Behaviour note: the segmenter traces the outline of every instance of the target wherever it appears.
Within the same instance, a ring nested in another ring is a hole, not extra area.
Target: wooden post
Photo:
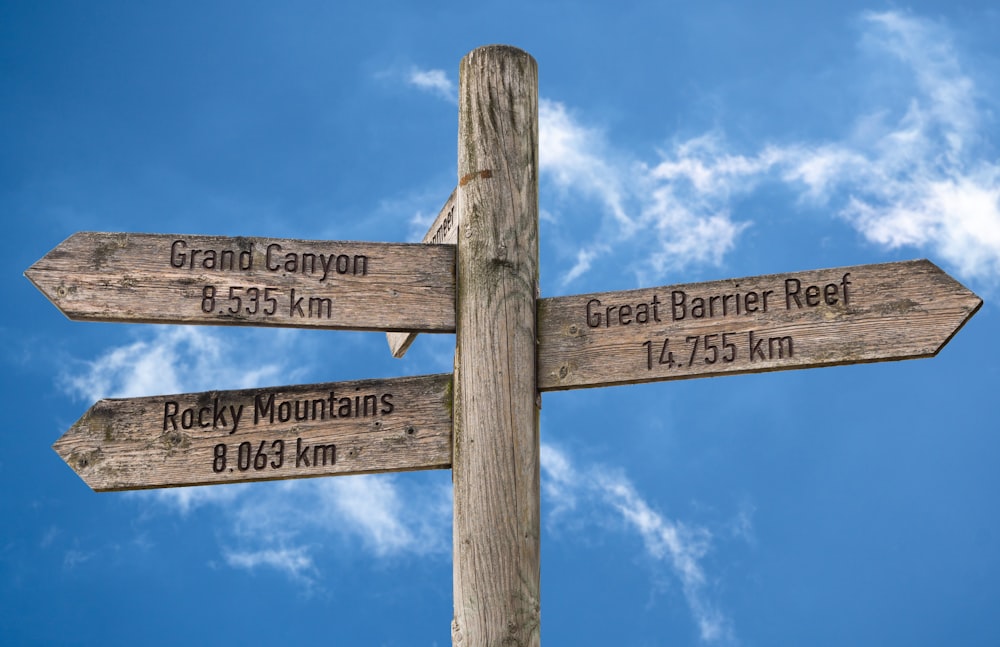
[[[538,152],[537,65],[531,55],[507,46],[488,46],[471,51],[461,62],[459,92],[457,295],[453,464],[454,498],[454,595],[453,646],[538,646],[540,630],[540,551],[538,393],[536,385],[536,301],[538,281]]]

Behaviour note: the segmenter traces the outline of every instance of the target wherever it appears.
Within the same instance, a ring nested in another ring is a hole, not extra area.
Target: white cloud
[[[576,256],[576,263],[563,275],[563,283],[566,284],[570,283],[580,276],[584,275],[590,268],[592,263],[598,256],[608,253],[611,248],[606,244],[595,243],[586,248],[578,250]]]
[[[605,502],[618,512],[629,526],[639,533],[648,554],[655,559],[669,561],[674,573],[681,582],[684,595],[698,626],[701,639],[706,642],[713,642],[732,639],[732,633],[729,621],[708,599],[705,591],[706,578],[700,562],[709,550],[712,535],[706,528],[694,527],[668,519],[653,509],[635,490],[631,483],[622,475],[612,476],[600,474],[595,481]]]
[[[289,549],[285,548],[272,548],[250,551],[228,551],[223,554],[227,564],[233,567],[252,571],[262,567],[272,568],[285,574],[293,579],[311,582],[315,567],[312,558],[303,547]]]
[[[70,549],[65,552],[63,561],[64,565],[67,569],[72,569],[92,559],[96,553],[83,551],[76,549]]]
[[[602,257],[625,252],[632,271],[642,283],[663,278],[688,266],[720,264],[739,242],[740,234],[753,223],[736,215],[738,203],[766,185],[784,187],[798,198],[798,208],[818,208],[846,219],[873,243],[889,248],[912,247],[927,251],[956,268],[962,276],[996,283],[1000,276],[1000,166],[984,149],[997,146],[984,135],[996,131],[990,112],[978,94],[975,81],[964,69],[951,32],[943,25],[899,11],[868,12],[861,16],[861,45],[870,58],[864,69],[876,90],[877,108],[854,116],[853,132],[843,139],[775,145],[764,142],[748,152],[735,152],[722,133],[709,133],[665,146],[653,162],[609,144],[602,129],[585,124],[565,104],[541,98],[539,105],[540,165],[543,179],[556,191],[542,194],[545,202],[594,201],[600,215],[595,224],[577,209],[572,224],[554,216],[551,224],[590,232],[581,244],[575,232],[564,256],[571,265],[562,273],[562,282],[569,285],[596,267]],[[443,73],[423,82],[430,87],[452,88]],[[557,215],[560,210],[549,205],[545,212]]]
[[[577,192],[598,199],[625,232],[632,234],[635,224],[626,212],[624,205],[626,188],[623,184],[622,169],[608,158],[602,136],[599,130],[583,127],[569,112],[563,104],[545,99],[539,99],[539,168],[560,190]]]
[[[422,90],[430,92],[452,103],[457,104],[457,91],[454,83],[450,80],[445,72],[437,69],[427,70],[416,68],[412,68],[406,80],[412,85]]]
[[[247,388],[288,376],[279,362],[261,362],[256,354],[242,352],[234,334],[222,335],[204,328],[187,326],[154,327],[145,338],[123,346],[112,348],[96,359],[79,363],[61,377],[64,386],[73,395],[89,401],[112,397],[116,398],[228,388]],[[290,339],[289,331],[271,331],[270,340],[272,344]]]
[[[963,71],[955,52],[952,36],[946,28],[933,22],[894,11],[864,13],[863,18],[869,28],[864,37],[864,42],[875,50],[887,52],[909,67],[920,92],[919,105],[912,105],[907,121],[920,125],[919,131],[925,131],[929,128],[939,130],[951,155],[957,155],[968,144],[980,120],[975,101],[974,83]]]
[[[364,475],[347,478],[326,480],[317,483],[317,495],[323,505],[328,503],[333,513],[322,523],[327,529],[345,532],[360,538],[366,548],[379,558],[407,554],[446,554],[451,550],[450,535],[452,503],[450,483],[440,483],[416,493],[409,491],[405,494],[400,490],[399,479],[392,475]]]
[[[577,480],[576,471],[565,454],[549,444],[542,443],[540,447],[540,462],[544,478],[540,481],[543,495],[551,508],[553,516],[558,517],[564,512],[575,508],[577,502],[576,493],[580,486]]]
[[[153,500],[175,510],[184,516],[196,509],[207,506],[224,506],[236,502],[250,486],[249,484],[231,484],[224,487],[185,487],[151,490],[145,490],[125,493],[130,496]]]
[[[743,540],[748,544],[752,546],[756,545],[757,540],[754,532],[753,517],[756,511],[756,506],[748,500],[744,500],[741,504],[738,512],[729,525],[729,531],[732,537]]]
[[[748,176],[752,171],[739,165],[760,162],[741,158],[713,161],[714,168],[701,167],[694,157],[664,163],[651,168],[606,144],[601,130],[583,125],[564,104],[542,98],[539,102],[539,163],[542,176],[564,198],[595,200],[610,222],[598,226],[598,234],[569,253],[575,264],[562,275],[562,284],[569,284],[589,271],[594,261],[623,245],[640,243],[657,251],[634,269],[639,274],[652,267],[658,273],[696,263],[715,263],[735,245],[736,238],[747,224],[734,222],[718,199],[700,209],[689,208],[669,187],[676,182],[693,185],[707,195],[708,188],[717,190]],[[455,86],[441,70],[413,70],[408,80],[413,85],[454,102]],[[698,141],[683,144],[684,149],[696,148]]]
[[[648,557],[656,562],[666,563],[681,585],[681,589],[704,642],[717,643],[732,641],[733,635],[730,620],[709,600],[707,589],[709,585],[701,562],[711,548],[712,534],[708,529],[672,520],[660,513],[641,496],[626,476],[604,466],[592,466],[582,469],[577,468],[565,453],[550,445],[541,446],[542,484],[545,500],[551,507],[548,524],[562,524],[572,510],[577,520],[581,515],[580,502],[585,502],[589,513],[604,517],[609,510],[625,527],[639,534]],[[749,533],[749,518],[744,516],[741,520],[743,533]]]
[[[673,156],[664,156],[660,163],[650,166],[610,147],[601,131],[582,125],[562,103],[542,99],[539,105],[539,161],[543,179],[552,183],[561,199],[585,197],[596,200],[605,216],[592,239],[574,252],[575,263],[562,275],[562,284],[569,284],[589,271],[595,261],[625,247],[642,249],[632,269],[639,276],[650,274],[658,275],[693,264],[720,262],[722,256],[733,248],[739,233],[748,225],[731,219],[727,198],[750,183],[761,167],[773,163],[764,157],[753,159],[736,156],[715,156],[719,141],[710,136],[684,142]]]
[[[358,542],[362,549],[381,559],[413,555],[447,554],[450,549],[451,488],[446,476],[423,476],[433,482],[405,495],[400,489],[405,475],[369,475],[348,477],[149,490],[127,493],[130,497],[156,503],[183,516],[206,508],[229,529],[224,555],[227,565],[244,569],[273,568],[299,581],[312,581],[315,568],[312,547],[317,536],[339,536],[346,542]],[[270,357],[294,357],[283,349],[299,342],[293,331],[227,331],[227,335],[197,327],[159,327],[142,331],[141,339],[108,350],[94,360],[76,362],[62,378],[65,387],[77,396],[90,400],[228,388],[249,388],[262,383],[286,382],[298,372],[312,368],[306,364],[292,370],[281,361],[260,361],[260,354],[245,352],[249,341],[261,334],[266,341]],[[65,561],[71,567],[89,559],[90,555],[75,550]]]
[[[578,124],[563,106],[554,102],[543,102],[540,108],[540,160],[542,168],[562,191],[597,196],[603,204],[607,217],[596,238],[577,253],[577,263],[562,277],[565,285],[588,271],[595,259],[626,247],[641,250],[632,271],[641,278],[651,275],[656,278],[691,265],[718,264],[735,246],[740,233],[750,224],[732,218],[731,205],[733,199],[751,192],[781,160],[781,152],[769,147],[753,157],[728,153],[722,134],[710,133],[675,144],[668,150],[660,150],[658,163],[648,164],[622,152],[609,150],[601,132]]]
[[[329,546],[333,538],[379,559],[387,560],[418,556],[445,556],[450,553],[451,503],[451,486],[446,474],[407,475],[421,480],[420,488],[405,488],[405,475],[365,475],[234,485],[193,487],[137,492],[133,496],[162,504],[169,510],[185,515],[197,508],[208,508],[223,534],[223,555],[228,565],[250,571],[262,568],[275,569],[297,581],[319,586],[316,546]]]
[[[976,155],[980,148],[979,132],[987,112],[978,105],[974,82],[963,71],[953,47],[951,36],[944,28],[928,21],[895,12],[866,14],[869,41],[910,67],[918,91],[897,123],[886,129],[868,150],[858,151],[860,173],[842,188],[853,194],[841,211],[869,240],[891,248],[904,246],[927,247],[956,267],[963,276],[996,281],[1000,273],[1000,165]]]
[[[201,508],[209,509],[222,534],[223,556],[226,565],[249,571],[272,568],[311,590],[321,586],[318,545],[328,550],[333,537],[378,559],[389,560],[416,556],[445,558],[451,551],[452,490],[449,475],[442,472],[417,475],[369,475],[142,492],[133,494],[184,515]],[[701,562],[711,547],[712,533],[704,528],[669,519],[644,499],[626,477],[603,466],[577,466],[565,453],[548,444],[541,445],[542,482],[548,525],[584,524],[588,518],[602,527],[620,527],[638,535],[649,559],[666,565],[679,582],[703,641],[717,644],[731,638],[730,622],[707,597],[708,582]],[[738,521],[741,534],[752,533],[750,518],[744,514]],[[421,478],[420,487],[408,487],[405,478]]]
[[[388,479],[368,476],[332,481],[320,491],[320,498],[330,504],[330,508],[346,521],[345,525],[359,535],[377,556],[401,551],[414,543],[414,534],[401,517],[402,506],[396,489]]]

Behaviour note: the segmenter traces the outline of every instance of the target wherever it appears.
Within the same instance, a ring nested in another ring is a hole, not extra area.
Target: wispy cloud
[[[625,203],[629,190],[626,179],[628,161],[614,159],[615,153],[609,149],[600,130],[584,126],[570,112],[564,104],[544,99],[539,99],[539,162],[541,171],[552,181],[556,188],[565,192],[578,191],[601,202],[605,208],[626,235],[634,233],[636,222],[627,213]]]
[[[288,379],[288,372],[281,362],[261,361],[257,354],[240,352],[239,343],[233,334],[223,335],[205,328],[179,327],[157,327],[132,343],[110,349],[96,359],[74,363],[61,378],[64,387],[71,394],[88,401],[114,397],[128,397],[227,388],[247,388],[278,379]],[[294,333],[281,330],[278,335],[269,336],[272,344]]]
[[[395,475],[376,475],[234,485],[179,488],[128,493],[131,498],[141,500],[143,516],[174,512],[185,517],[198,508],[210,513],[218,539],[222,565],[252,573],[273,571],[291,580],[304,596],[323,592],[329,579],[323,575],[328,555],[367,555],[367,560],[384,563],[414,558],[446,560],[451,551],[451,486],[446,474],[438,473],[414,489]],[[74,547],[62,552],[64,568],[73,569],[97,557],[99,553]],[[54,545],[55,530],[43,539],[43,548]]]
[[[247,551],[225,551],[224,557],[227,564],[233,567],[253,571],[262,567],[271,568],[283,573],[293,579],[302,581],[310,585],[314,580],[313,576],[316,570],[313,560],[304,547],[295,548],[271,548]]]
[[[554,149],[554,182],[561,187],[586,186],[602,196],[617,239],[611,246],[603,235],[578,253],[578,263],[564,275],[567,283],[582,274],[598,256],[626,245],[641,248],[650,234],[656,244],[643,253],[645,269],[654,279],[691,264],[718,264],[736,245],[739,233],[752,223],[733,218],[736,200],[751,195],[765,184],[783,185],[798,197],[799,205],[828,207],[851,222],[867,239],[891,249],[906,246],[927,249],[951,264],[965,277],[996,281],[1000,271],[1000,165],[983,157],[980,131],[989,111],[977,102],[975,83],[963,70],[947,30],[941,25],[899,12],[865,13],[862,40],[873,57],[891,57],[911,75],[910,92],[872,114],[857,114],[853,136],[841,141],[762,144],[756,152],[735,153],[720,131],[678,142],[661,152],[659,163],[602,164],[606,147],[601,135],[566,118],[566,109],[549,109],[561,117],[542,121],[543,126],[561,133],[551,139],[566,143]],[[594,183],[588,177],[592,168],[599,168],[604,180]],[[564,160],[586,160],[584,167]]]
[[[225,487],[187,487],[131,492],[127,495],[154,501],[174,510],[184,516],[199,508],[210,506],[228,506],[233,504],[246,494],[247,490],[253,486],[249,484],[232,484]]]
[[[601,128],[587,124],[565,104],[545,99],[539,100],[541,177],[556,191],[542,196],[557,228],[561,201],[593,200],[602,215],[598,221],[576,219],[561,226],[589,232],[582,243],[576,233],[561,282],[568,285],[587,273],[603,257],[625,252],[640,283],[660,279],[685,267],[719,265],[736,246],[743,231],[754,224],[739,215],[739,203],[767,186],[782,186],[794,199],[785,209],[820,208],[847,220],[871,242],[889,248],[911,247],[928,251],[956,268],[960,275],[993,283],[1000,281],[1000,166],[987,152],[997,146],[983,134],[996,131],[991,112],[978,94],[974,78],[966,72],[947,26],[902,11],[868,12],[861,16],[860,42],[874,63],[890,61],[893,65],[866,65],[866,73],[875,78],[891,66],[894,86],[906,92],[880,93],[877,108],[854,116],[850,134],[842,139],[774,144],[762,142],[741,151],[735,150],[721,130],[674,142],[660,149],[657,161],[611,146]]]
[[[708,642],[716,642],[731,639],[733,634],[728,618],[707,599],[705,574],[700,562],[709,549],[712,536],[707,529],[670,520],[653,509],[635,490],[631,483],[622,476],[610,477],[602,474],[596,481],[606,503],[621,515],[630,528],[638,532],[649,555],[656,560],[669,561],[673,571],[681,583],[684,594],[698,627],[701,640]]]
[[[446,554],[450,548],[451,487],[445,475],[420,475],[436,483],[403,495],[400,485],[408,475],[370,475],[272,483],[162,489],[129,493],[131,497],[154,503],[183,516],[205,507],[216,511],[229,528],[224,555],[227,565],[248,570],[275,569],[300,582],[312,581],[316,572],[312,542],[316,536],[336,536],[377,557],[387,559],[410,554]],[[124,397],[255,386],[288,381],[299,371],[309,370],[309,365],[287,366],[283,360],[261,361],[259,354],[242,352],[254,331],[228,331],[225,335],[200,327],[160,327],[143,331],[137,340],[109,349],[94,360],[73,362],[61,379],[67,391],[89,401],[107,397]],[[281,348],[297,342],[293,331],[256,331],[266,336],[269,358],[291,356]],[[78,550],[67,557],[67,565],[74,566],[90,557]]]
[[[855,151],[860,159],[854,174],[843,182],[844,194],[851,193],[841,211],[870,240],[892,248],[904,246],[928,247],[957,267],[962,276],[998,280],[1000,268],[1000,164],[979,156],[983,151],[979,133],[989,113],[979,104],[973,80],[964,72],[947,29],[929,21],[895,12],[865,14],[867,42],[909,67],[916,89],[900,119],[884,128],[867,149]]]
[[[404,554],[444,554],[450,551],[450,532],[452,504],[450,483],[443,483],[420,494],[404,494],[393,477],[366,475],[317,483],[317,496],[321,501],[329,504],[339,520],[335,527],[360,539],[368,550],[380,557]],[[335,529],[332,523],[327,529]]]
[[[136,493],[132,496],[156,502],[183,515],[198,507],[210,508],[220,523],[220,540],[226,565],[250,571],[261,569],[277,570],[297,582],[320,588],[318,556],[335,540],[347,550],[363,552],[382,561],[418,556],[446,556],[450,553],[451,501],[450,482],[445,474],[423,474],[415,476],[369,475],[225,486],[211,486]],[[421,488],[406,488],[406,478],[421,478]]]
[[[549,525],[559,525],[573,514],[579,524],[581,508],[587,507],[589,514],[601,516],[611,515],[641,538],[647,557],[657,563],[665,563],[681,585],[681,589],[704,642],[721,643],[731,642],[734,636],[730,620],[709,600],[707,579],[701,562],[711,548],[712,534],[707,528],[688,524],[668,518],[642,497],[627,477],[619,471],[596,465],[578,468],[565,453],[551,445],[541,445],[544,499],[550,507]],[[749,518],[742,517],[741,522],[749,525]]]
[[[457,90],[455,85],[443,70],[435,69],[426,70],[414,67],[410,71],[407,77],[408,83],[422,90],[430,92],[447,101],[457,104]]]
[[[75,548],[65,551],[63,563],[67,569],[72,569],[90,560],[95,556],[94,552],[83,551]]]
[[[452,507],[450,479],[443,473],[425,473],[417,475],[369,475],[259,483],[181,488],[135,492],[131,496],[158,503],[165,509],[185,515],[197,508],[209,508],[220,523],[220,540],[226,565],[246,570],[270,569],[279,571],[295,581],[319,588],[318,545],[327,547],[335,540],[346,549],[366,553],[374,558],[390,560],[416,556],[446,556],[450,552],[451,513]],[[421,480],[420,488],[406,487],[413,478]]]

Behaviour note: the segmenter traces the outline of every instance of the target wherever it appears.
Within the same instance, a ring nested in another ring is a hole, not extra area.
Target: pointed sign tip
[[[387,341],[389,345],[392,357],[399,359],[404,357],[415,338],[417,333],[387,333]]]
[[[91,407],[60,437],[51,446],[53,450],[77,475],[92,490],[96,492],[109,490],[99,486],[102,480],[99,476],[100,471],[97,466],[104,461],[105,455],[100,443],[95,440],[93,423],[95,411],[101,411],[106,400],[100,400]]]
[[[49,256],[54,252],[50,252],[37,261],[23,272],[23,276],[51,303],[61,312],[68,317],[70,317],[60,303],[60,299],[66,294],[67,289],[63,286],[56,286],[51,283],[51,273],[46,270],[50,269],[47,267]]]
[[[82,451],[73,447],[71,443],[65,442],[66,434],[52,445],[52,448],[57,454],[92,491],[103,491],[93,484],[89,477],[95,473],[91,468],[103,459],[103,454],[99,447],[88,451]]]
[[[42,261],[41,260],[37,261],[23,272],[23,276],[28,280],[40,291],[44,294],[44,290],[38,281],[40,273],[36,266]]]
[[[944,347],[948,345],[951,341],[958,333],[972,318],[981,308],[985,301],[956,281],[962,288],[967,293],[964,298],[965,308],[965,312],[962,313],[960,321],[954,327],[950,334],[941,341],[940,345],[936,348],[931,356],[937,356]]]

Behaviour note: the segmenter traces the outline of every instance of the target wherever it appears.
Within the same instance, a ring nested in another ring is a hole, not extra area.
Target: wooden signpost
[[[458,228],[457,215],[457,188],[447,200],[422,240],[426,244],[446,245],[451,246],[456,245]],[[393,357],[402,358],[418,334],[415,328],[405,332],[386,332],[387,340]]]
[[[542,391],[894,360],[934,356],[981,306],[983,301],[927,260],[815,270],[619,292],[540,299],[538,386]]]
[[[454,331],[454,249],[449,246],[332,241],[313,241],[264,238],[80,232],[71,236],[26,271],[26,276],[68,317],[76,320],[154,323],[311,327],[328,329]]]
[[[387,331],[393,356],[402,357],[417,332],[456,332],[455,374],[107,400],[96,403],[53,447],[94,490],[118,490],[451,467],[454,486],[454,646],[539,645],[540,628],[539,406],[542,391],[935,356],[980,307],[983,301],[928,261],[855,266],[615,292],[540,299],[538,295],[538,143],[537,66],[525,51],[494,45],[469,52],[460,67],[458,184],[420,245],[146,234],[79,233],[69,238],[25,272],[29,279],[70,318],[98,321],[309,327]]]
[[[537,67],[533,57],[512,48],[494,47],[474,50],[461,61],[459,82],[458,217],[455,377],[453,572],[454,617],[452,624],[452,645],[538,645],[540,638],[540,501],[539,395],[536,384],[536,299],[538,292],[538,96]]]
[[[427,376],[104,400],[99,401],[55,443],[54,449],[94,491],[128,490],[377,472],[448,468],[451,464],[452,426],[451,413],[452,375]]]

